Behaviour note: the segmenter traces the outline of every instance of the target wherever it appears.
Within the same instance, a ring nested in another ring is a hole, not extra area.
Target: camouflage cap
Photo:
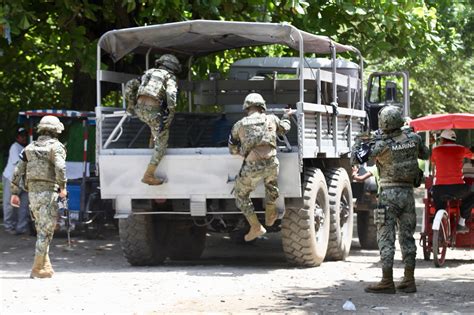
[[[179,61],[174,55],[170,54],[165,54],[155,61],[155,66],[163,66],[175,73],[179,73],[181,70],[181,66]]]
[[[405,121],[402,115],[400,108],[395,106],[389,105],[391,106],[386,106],[379,111],[378,116],[378,125],[380,129],[385,131],[388,130],[392,130],[401,128],[404,125]]]
[[[251,93],[247,95],[244,101],[243,108],[243,110],[245,110],[253,106],[260,107],[264,109],[266,112],[266,104],[261,94],[257,93]]]
[[[42,118],[37,126],[38,132],[45,131],[52,131],[59,134],[60,133],[64,130],[64,126],[56,116],[47,115]]]

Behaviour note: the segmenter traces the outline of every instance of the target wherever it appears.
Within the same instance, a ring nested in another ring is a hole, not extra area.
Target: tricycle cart
[[[474,214],[474,208],[471,210],[472,216],[466,223],[469,228],[469,233],[462,234],[457,232],[456,228],[460,213],[460,201],[450,197],[446,205],[445,209],[436,210],[432,197],[431,190],[433,183],[433,174],[430,173],[429,166],[426,164],[426,175],[424,204],[425,204],[423,215],[420,243],[423,248],[424,259],[429,260],[432,252],[433,254],[433,261],[436,267],[440,267],[444,265],[446,256],[447,248],[466,248],[470,249],[474,248],[474,221],[471,219]],[[427,131],[427,142],[429,138],[428,132],[445,129],[474,129],[474,114],[440,114],[436,115],[432,115],[412,120],[409,125],[417,131]],[[470,185],[472,190],[474,182],[474,167],[471,161],[465,163],[463,169],[465,182]],[[471,131],[469,130],[468,142],[472,143]]]

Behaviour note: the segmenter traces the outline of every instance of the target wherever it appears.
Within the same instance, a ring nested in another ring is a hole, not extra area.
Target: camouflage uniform
[[[37,257],[42,257],[53,271],[49,261],[49,247],[52,240],[58,216],[58,191],[66,188],[66,150],[63,144],[56,138],[54,133],[50,133],[47,131],[42,131],[38,139],[27,146],[22,153],[20,157],[20,161],[15,170],[11,186],[13,194],[17,194],[22,186],[29,192],[30,206],[37,233],[37,239],[35,253],[35,265]],[[38,268],[43,269],[44,263]]]
[[[392,268],[395,249],[395,230],[397,221],[399,225],[399,239],[404,263],[408,266],[415,266],[416,247],[413,235],[415,231],[416,223],[415,203],[413,193],[413,184],[418,171],[418,158],[426,160],[429,156],[428,148],[422,143],[422,139],[415,133],[410,130],[403,131],[398,129],[380,137],[375,143],[370,156],[376,160],[376,165],[380,172],[380,187],[379,204],[386,207],[386,216],[385,223],[378,228],[378,241],[383,267]]]
[[[36,254],[44,255],[48,254],[49,249],[49,245],[52,239],[58,215],[58,206],[57,202],[58,196],[57,189],[64,189],[66,185],[65,166],[66,151],[64,146],[56,139],[46,135],[42,135],[35,141],[27,146],[15,171],[12,181],[12,191],[16,192],[19,190],[21,177],[24,177],[26,181],[26,188],[29,192],[30,206],[37,233]]]
[[[171,71],[164,67],[157,68],[159,69],[154,68],[146,71],[142,78],[142,82],[138,90],[138,99],[135,111],[138,117],[150,127],[152,135],[154,139],[154,152],[149,164],[157,165],[159,164],[167,149],[169,134],[169,128],[175,112],[177,92],[177,80],[175,74]]]
[[[276,140],[277,134],[284,134],[289,131],[291,125],[288,116],[285,115],[281,120],[273,114],[268,115],[264,113],[255,112],[240,120],[233,126],[229,143],[229,149],[232,154],[238,154],[244,157],[244,162],[235,183],[234,192],[237,206],[247,218],[254,213],[254,208],[249,194],[255,189],[258,182],[263,179],[265,187],[266,203],[267,206],[274,206],[279,194],[277,182],[279,168],[279,164],[276,154]]]
[[[402,252],[403,261],[406,267],[413,271],[415,267],[416,247],[415,241],[413,236],[416,226],[415,202],[413,193],[414,181],[418,173],[418,158],[426,160],[429,156],[428,148],[424,145],[420,136],[408,129],[401,130],[404,121],[398,108],[391,106],[387,106],[379,112],[379,126],[383,132],[376,134],[374,139],[369,143],[367,159],[375,159],[380,179],[379,207],[385,207],[384,218],[377,228],[377,240],[384,273],[385,285],[389,284],[393,285],[392,271],[395,251],[395,236],[397,222],[399,226],[399,241]],[[381,288],[370,287],[365,291],[379,293]],[[359,143],[353,150],[353,154],[357,154]],[[381,292],[382,293],[394,293],[394,287],[392,292]]]

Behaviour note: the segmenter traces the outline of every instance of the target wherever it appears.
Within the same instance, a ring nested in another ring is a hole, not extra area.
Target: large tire
[[[326,256],[326,260],[330,260],[334,261],[343,260],[348,256],[352,244],[353,226],[353,198],[351,184],[348,174],[344,168],[335,168],[326,173],[326,179],[328,188],[330,211],[330,234]]]
[[[357,213],[357,229],[359,241],[361,248],[364,249],[373,250],[378,249],[377,238],[377,228],[374,221],[373,211],[362,211]]]
[[[329,204],[328,193],[325,178],[321,170],[314,168],[310,168],[305,171],[303,198],[303,208],[299,209],[286,209],[282,224],[282,243],[284,252],[288,261],[299,266],[306,266],[310,267],[319,266],[323,261],[326,254],[329,237]]]
[[[131,214],[128,218],[119,220],[119,234],[123,253],[128,262],[133,266],[139,266],[156,265],[162,263],[166,258],[166,248],[165,243],[166,233],[163,229],[167,228],[165,224],[161,224],[161,230],[159,229],[155,232],[155,226],[152,215],[135,215]]]
[[[199,259],[205,247],[207,227],[205,226],[196,226],[192,221],[174,221],[169,226],[169,231],[170,235],[169,242],[169,257],[173,260],[192,260]]]

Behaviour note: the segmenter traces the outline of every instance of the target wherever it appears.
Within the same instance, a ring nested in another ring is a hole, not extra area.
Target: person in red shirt
[[[464,222],[470,217],[471,209],[474,205],[474,192],[471,192],[470,187],[463,179],[463,162],[464,158],[473,159],[473,154],[471,150],[461,145],[456,144],[456,134],[453,130],[447,129],[442,131],[440,136],[441,140],[441,144],[433,149],[431,159],[435,167],[434,185],[432,188],[432,196],[437,210],[445,208],[447,200],[454,197],[461,200],[461,216],[458,223],[457,230],[460,233],[467,233],[469,229]]]

